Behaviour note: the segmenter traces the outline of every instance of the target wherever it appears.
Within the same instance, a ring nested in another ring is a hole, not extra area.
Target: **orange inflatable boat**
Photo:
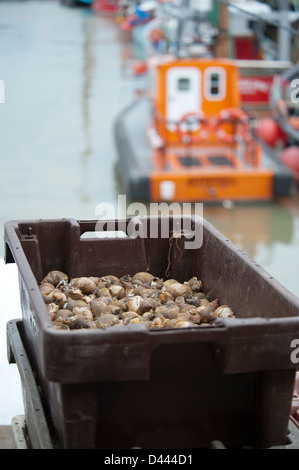
[[[209,58],[188,58],[180,59],[165,55],[151,57],[148,62],[148,77],[149,83],[147,93],[122,112],[115,123],[115,135],[119,158],[119,172],[127,193],[133,200],[190,202],[195,201],[219,202],[227,199],[237,201],[251,201],[270,200],[277,196],[291,196],[295,188],[295,179],[293,173],[255,139],[252,123],[241,107],[239,87],[239,70],[234,60]]]

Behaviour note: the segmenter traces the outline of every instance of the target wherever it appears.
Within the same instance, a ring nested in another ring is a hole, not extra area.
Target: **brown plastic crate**
[[[6,261],[18,264],[24,332],[29,357],[34,366],[62,446],[66,448],[129,448],[135,446],[146,448],[191,448],[206,447],[215,439],[222,441],[226,447],[245,445],[264,447],[283,445],[285,441],[292,399],[296,365],[291,362],[291,343],[299,334],[299,301],[242,251],[235,246],[206,221],[192,218],[192,230],[199,229],[203,222],[203,246],[195,250],[184,250],[185,237],[178,238],[170,245],[170,238],[80,238],[84,232],[95,230],[97,221],[77,221],[73,219],[14,221],[5,223]],[[201,278],[205,292],[233,309],[237,318],[219,321],[215,327],[188,329],[149,331],[142,325],[130,325],[126,328],[116,327],[104,330],[57,331],[53,329],[37,285],[51,269],[58,269],[68,273],[69,277],[134,274],[145,270],[164,278],[170,255],[170,277],[183,281],[193,276]],[[170,217],[170,237],[180,222],[178,217]],[[139,223],[148,230],[152,217],[139,217]]]
[[[7,335],[8,357],[9,363],[16,363],[21,377],[22,389],[25,405],[25,415],[20,415],[12,419],[12,426],[14,447],[20,449],[61,449],[54,431],[52,427],[52,420],[47,411],[43,407],[42,397],[36,383],[35,373],[30,364],[26,352],[26,346],[23,341],[23,322],[19,319],[11,320],[7,323]],[[285,442],[282,446],[270,447],[269,449],[299,449],[299,430],[298,423],[293,416],[290,416],[287,435]],[[222,442],[214,439],[210,444],[209,449],[224,449],[226,448]],[[245,446],[246,450],[251,447]],[[150,449],[149,452],[154,452]],[[197,455],[193,453],[192,456]]]

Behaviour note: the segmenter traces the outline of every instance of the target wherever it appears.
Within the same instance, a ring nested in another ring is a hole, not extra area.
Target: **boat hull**
[[[275,154],[264,146],[262,150],[262,165],[258,167],[251,167],[234,163],[230,147],[225,145],[215,150],[201,145],[186,148],[169,146],[163,151],[151,147],[146,137],[146,130],[150,120],[150,104],[145,96],[133,102],[115,121],[115,138],[119,160],[119,173],[126,192],[131,199],[152,202],[168,201],[185,202],[221,202],[228,199],[234,201],[267,201],[277,197],[294,195],[296,185],[296,180],[292,171],[279,161]]]

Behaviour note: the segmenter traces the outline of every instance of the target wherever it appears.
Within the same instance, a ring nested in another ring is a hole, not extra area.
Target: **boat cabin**
[[[202,59],[196,58],[175,60],[172,56],[161,57],[157,56],[149,59],[149,98],[152,104],[154,126],[163,140],[169,143],[180,142],[180,131],[185,131],[189,120],[189,129],[193,134],[201,128],[204,130],[203,122],[210,121],[220,116],[224,109],[240,109],[241,103],[238,84],[239,80],[238,66],[232,61],[220,59]]]

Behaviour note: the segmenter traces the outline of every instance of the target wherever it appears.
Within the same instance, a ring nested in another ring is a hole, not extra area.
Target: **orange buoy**
[[[154,29],[150,31],[150,39],[153,43],[157,43],[163,39],[164,37],[163,31],[157,28],[154,28]]]
[[[273,147],[277,145],[280,142],[286,143],[286,137],[285,135],[278,125],[273,119],[269,118],[264,118],[259,121],[257,126],[256,133],[257,137],[270,146]]]
[[[282,161],[286,166],[299,175],[299,146],[290,146],[282,151],[280,157]]]
[[[134,74],[138,76],[145,74],[147,71],[147,66],[146,62],[142,61],[135,61],[134,66]]]

